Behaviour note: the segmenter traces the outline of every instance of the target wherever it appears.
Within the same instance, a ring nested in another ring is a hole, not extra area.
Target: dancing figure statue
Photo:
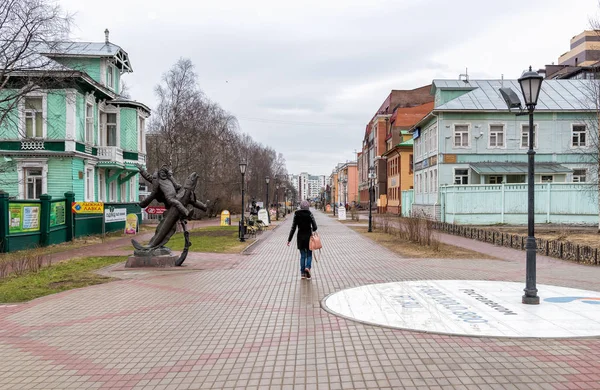
[[[182,187],[174,179],[171,171],[165,164],[151,176],[142,166],[138,165],[141,175],[152,184],[152,190],[150,195],[140,203],[140,207],[146,207],[153,199],[165,204],[166,210],[163,214],[163,219],[158,225],[153,236],[147,245],[142,245],[132,238],[132,243],[134,247],[134,255],[142,257],[171,255],[171,250],[165,246],[176,231],[177,222],[181,224],[185,239],[185,245],[181,255],[175,263],[178,267],[184,262],[190,247],[189,232],[186,227],[187,219],[192,215],[194,207],[206,211],[208,206],[197,200],[194,192],[199,176],[194,172],[189,175]]]

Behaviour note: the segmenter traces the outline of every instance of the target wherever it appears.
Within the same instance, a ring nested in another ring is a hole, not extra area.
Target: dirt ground
[[[349,226],[354,230],[358,232],[400,255],[404,257],[413,258],[446,258],[450,259],[454,258],[467,259],[496,259],[498,258],[481,253],[453,246],[440,243],[437,251],[430,247],[411,242],[389,234],[377,231],[370,233],[367,232],[368,228],[361,226]]]

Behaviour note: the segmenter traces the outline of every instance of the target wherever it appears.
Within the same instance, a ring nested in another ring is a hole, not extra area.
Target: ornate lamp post
[[[277,181],[276,186],[276,219],[278,222],[279,218],[278,218],[279,216],[278,208],[279,204],[279,184]]]
[[[244,221],[244,206],[245,174],[247,165],[244,161],[239,164],[241,174],[242,176],[242,191],[241,189],[242,197],[242,208],[241,212],[240,231],[240,240],[241,242],[245,242]]]
[[[334,184],[332,187],[332,196],[333,212],[333,216],[336,216],[336,207],[337,203],[335,195],[336,188]]]
[[[369,217],[368,228],[368,232],[372,232],[372,198],[373,182],[375,178],[375,170],[373,166],[372,165],[369,169],[368,177],[369,183]]]
[[[269,209],[270,211],[269,198],[269,187],[270,177],[268,176],[265,177],[266,187],[266,207],[268,218],[268,222],[270,225],[270,214]]]
[[[343,179],[344,189],[344,207],[348,202],[348,198],[347,200],[348,193],[347,184],[348,182],[347,178],[345,178]]]
[[[522,76],[518,79],[529,117],[528,142],[529,146],[527,154],[528,158],[528,233],[526,244],[526,285],[522,299],[522,303],[527,304],[539,304],[539,296],[537,296],[536,279],[536,243],[534,233],[534,190],[535,186],[534,179],[534,165],[535,155],[534,146],[535,137],[533,113],[537,104],[538,99],[543,77],[529,67],[529,71],[524,72]]]

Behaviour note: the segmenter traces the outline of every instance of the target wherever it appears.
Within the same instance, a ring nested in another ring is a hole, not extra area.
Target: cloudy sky
[[[110,40],[129,53],[135,72],[124,77],[134,99],[155,107],[156,101],[153,90],[164,72],[181,57],[190,58],[196,66],[200,86],[207,96],[237,117],[243,132],[283,153],[290,173],[328,174],[337,163],[355,159],[354,151],[360,149],[365,126],[392,89],[410,89],[429,84],[433,78],[455,79],[468,68],[470,78],[517,78],[528,65],[538,68],[557,61],[559,56],[569,50],[569,39],[588,28],[590,18],[598,18],[598,0],[577,0],[567,3],[561,0],[507,0],[499,1],[465,0],[305,0],[301,1],[273,0],[106,0],[99,2],[59,0],[64,9],[74,14],[75,24],[71,38],[87,41],[104,41],[104,28],[110,29]]]

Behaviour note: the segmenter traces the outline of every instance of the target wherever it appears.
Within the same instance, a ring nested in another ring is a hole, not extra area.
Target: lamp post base
[[[525,304],[538,305],[540,302],[539,296],[535,295],[533,296],[529,296],[526,294],[522,296],[522,303]]]

